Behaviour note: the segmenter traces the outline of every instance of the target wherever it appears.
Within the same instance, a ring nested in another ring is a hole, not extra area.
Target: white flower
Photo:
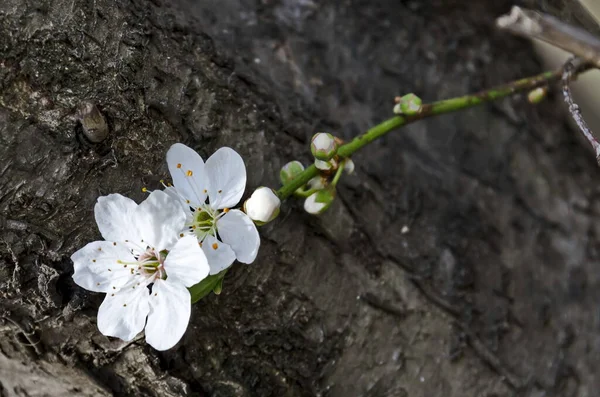
[[[253,221],[257,221],[261,223],[266,223],[271,221],[276,218],[279,213],[281,201],[272,189],[267,187],[259,187],[253,192],[251,196],[244,204],[244,209],[247,214]]]
[[[180,232],[185,223],[186,217],[178,202],[161,191],[154,191],[139,205],[118,193],[99,198],[94,210],[99,230],[106,241],[91,242],[71,256],[75,270],[73,278],[78,285],[91,291],[108,293],[98,311],[98,328],[104,335],[117,337],[129,342],[145,327],[146,341],[157,350],[165,350],[174,346],[182,337],[187,327],[191,311],[191,297],[187,288],[198,283],[208,275],[209,271],[206,257],[193,236],[180,238]]]
[[[211,276],[229,267],[236,259],[243,263],[252,263],[256,258],[260,244],[260,238],[254,222],[241,210],[229,209],[239,202],[244,192],[246,181],[246,169],[241,156],[231,148],[225,147],[219,149],[204,163],[199,154],[185,145],[178,143],[171,146],[167,154],[167,162],[174,186],[166,189],[167,193],[179,198],[187,213],[185,233],[195,235],[207,256]]]

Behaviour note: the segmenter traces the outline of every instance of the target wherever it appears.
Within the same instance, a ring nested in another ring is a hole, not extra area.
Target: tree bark
[[[413,124],[356,154],[357,175],[342,178],[335,205],[322,217],[309,217],[296,199],[286,202],[277,221],[261,229],[262,247],[253,265],[236,265],[226,278],[222,294],[208,296],[193,307],[191,323],[182,341],[172,350],[158,353],[139,339],[130,344],[101,335],[96,326],[96,312],[104,296],[86,291],[73,284],[70,254],[99,237],[92,211],[97,196],[117,192],[142,201],[142,187],[156,190],[168,175],[164,155],[171,144],[184,141],[206,158],[221,146],[231,146],[243,156],[248,170],[248,192],[260,185],[276,187],[279,167],[291,160],[311,161],[307,143],[314,132],[325,130],[347,139],[391,115],[394,96],[413,91],[427,101],[460,95],[541,71],[528,43],[494,30],[494,18],[508,10],[512,2],[430,1],[420,2],[378,1],[138,0],[3,0],[0,4],[0,313],[0,391],[2,396],[396,396],[593,396],[600,387],[599,285],[600,211],[597,166],[566,125],[559,96],[533,108],[523,96]],[[85,102],[97,107],[109,126],[106,139],[82,127],[80,109]]]

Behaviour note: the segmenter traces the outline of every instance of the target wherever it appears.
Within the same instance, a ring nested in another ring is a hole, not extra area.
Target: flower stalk
[[[339,147],[336,154],[342,159],[347,158],[368,144],[390,132],[403,126],[419,120],[434,116],[453,112],[507,97],[517,93],[530,91],[539,87],[543,87],[560,80],[565,68],[561,68],[555,71],[550,71],[515,81],[476,93],[422,105],[420,111],[416,114],[408,116],[404,115],[397,115],[373,127],[363,134],[358,136],[351,141]],[[296,190],[307,184],[311,179],[319,174],[319,170],[313,164],[300,173],[292,180],[282,186],[276,193],[282,201],[295,193]],[[594,66],[585,64],[581,66],[574,74],[581,74]]]

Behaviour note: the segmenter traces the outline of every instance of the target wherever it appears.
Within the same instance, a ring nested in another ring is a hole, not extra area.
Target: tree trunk
[[[511,1],[445,1],[177,0],[1,0],[0,5],[0,293],[0,377],[1,396],[393,396],[593,396],[600,388],[599,282],[600,206],[596,163],[566,127],[559,96],[533,108],[523,96],[409,125],[356,154],[357,175],[343,177],[334,206],[321,218],[307,215],[298,200],[287,201],[277,221],[261,229],[262,247],[254,265],[237,265],[227,274],[222,295],[210,295],[193,307],[191,323],[182,341],[172,350],[157,353],[140,339],[130,344],[101,335],[96,326],[96,313],[104,295],[88,292],[73,283],[71,253],[100,237],[92,213],[97,196],[117,192],[142,201],[142,188],[159,189],[159,180],[168,177],[164,154],[172,143],[185,142],[206,158],[221,146],[231,146],[243,156],[248,170],[248,192],[260,185],[276,187],[279,167],[291,160],[311,161],[307,143],[314,132],[325,130],[347,139],[390,116],[395,95],[414,92],[428,101],[464,94],[541,71],[528,43],[494,30],[494,18],[509,9]],[[107,120],[108,136],[80,121],[82,104],[95,105]]]

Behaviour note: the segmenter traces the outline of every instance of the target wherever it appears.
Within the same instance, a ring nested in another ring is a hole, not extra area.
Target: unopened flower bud
[[[422,101],[419,97],[412,93],[400,97],[397,101],[397,103],[394,107],[393,111],[395,114],[414,115],[418,114],[421,110],[422,106]]]
[[[300,174],[304,170],[304,166],[298,161],[291,161],[284,165],[280,171],[280,180],[284,185],[290,182]]]
[[[347,174],[351,174],[354,172],[355,166],[354,162],[349,158],[347,158],[344,162],[344,170]]]
[[[548,90],[547,87],[538,87],[528,93],[528,101],[532,104],[536,104],[541,102],[546,96]]]
[[[334,200],[335,196],[335,189],[331,188],[327,188],[314,193],[307,198],[304,203],[304,209],[309,213],[315,215],[321,214],[330,207]]]
[[[337,168],[338,164],[336,160],[332,159],[331,159],[327,161],[323,161],[318,159],[315,159],[314,163],[316,168],[322,171],[324,171],[333,170]]]
[[[319,190],[324,188],[326,185],[325,183],[326,179],[320,176],[316,176],[311,179],[307,184],[310,189],[315,189]]]
[[[271,221],[277,217],[280,211],[280,206],[281,202],[279,198],[271,188],[265,187],[259,187],[253,192],[251,196],[244,204],[244,211],[256,224],[261,225]]]
[[[338,143],[331,133],[318,133],[313,136],[311,143],[311,151],[314,157],[319,160],[326,161],[330,160],[337,152],[338,147]]]

